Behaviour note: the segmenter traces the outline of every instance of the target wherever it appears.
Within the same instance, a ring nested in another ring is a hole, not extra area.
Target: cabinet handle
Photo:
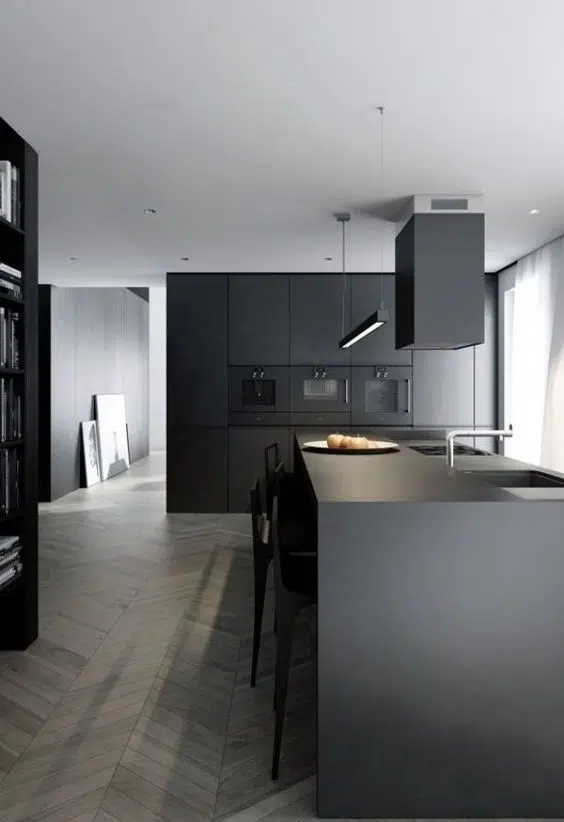
[[[407,406],[406,413],[411,413],[411,379],[407,377],[406,381],[407,385]]]
[[[345,404],[348,405],[349,401],[349,382],[348,378],[345,378]]]

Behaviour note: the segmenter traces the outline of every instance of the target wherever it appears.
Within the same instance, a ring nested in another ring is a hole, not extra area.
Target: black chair
[[[288,682],[292,655],[292,644],[295,621],[301,610],[317,601],[317,562],[315,557],[290,555],[285,551],[280,539],[280,525],[278,516],[279,500],[275,494],[273,501],[272,520],[270,526],[270,534],[274,564],[275,604],[277,623],[277,652],[275,694],[275,709],[276,713],[272,768],[272,780],[278,779],[281,746],[284,723]]]
[[[255,688],[260,647],[268,571],[273,555],[270,520],[265,514],[261,502],[262,496],[259,478],[257,478],[251,490],[250,499],[252,526],[254,580],[254,612],[253,643],[250,685]],[[311,528],[304,527],[295,521],[283,522],[278,517],[278,538],[284,554],[304,558],[316,556],[316,539],[311,537]],[[284,469],[283,463],[279,462],[272,476],[267,505],[271,510],[274,497],[280,498],[280,493],[283,487]],[[277,618],[275,610],[274,619],[274,633],[277,633]]]
[[[264,481],[265,503],[265,511],[269,522],[272,517],[272,502],[275,478],[275,473],[277,468],[281,462],[279,445],[277,441],[264,448]]]
[[[283,461],[279,461],[274,471],[270,474],[265,482],[266,496],[265,506],[268,520],[272,521],[272,506],[274,497],[278,497],[278,525],[280,542],[286,551],[292,554],[300,554],[315,555],[317,550],[317,540],[314,524],[304,507],[294,475],[286,473]]]
[[[252,530],[254,577],[254,617],[251,677],[251,687],[255,687],[261,636],[268,569],[273,556],[272,545],[269,534],[270,530],[270,524],[268,520],[263,514],[261,503],[260,481],[257,477],[251,490],[250,503],[252,522]]]

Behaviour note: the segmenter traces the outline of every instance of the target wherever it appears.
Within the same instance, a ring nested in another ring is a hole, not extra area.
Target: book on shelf
[[[13,449],[0,448],[0,515],[7,516],[20,508],[21,493],[20,482],[21,478],[20,465],[20,456],[17,449]]]
[[[0,262],[0,274],[8,275],[8,277],[12,277],[21,280],[22,278],[22,272],[19,270],[4,263]]]
[[[20,540],[20,536],[7,536],[3,537],[0,537],[0,557],[7,552],[12,550],[15,546],[19,544]]]
[[[23,433],[23,417],[22,413],[23,407],[22,398],[20,388],[15,382],[13,378],[3,376],[0,380],[0,443],[22,439]]]
[[[20,176],[19,169],[12,162],[5,160],[0,160],[0,216],[20,228],[21,222],[20,216],[21,208],[20,185]]]
[[[15,564],[19,561],[20,555],[20,547],[18,544],[13,550],[4,554],[0,554],[0,572],[6,568],[11,566]]]
[[[16,369],[20,369],[20,334],[21,312],[18,310],[13,310],[0,305],[0,368]]]
[[[0,272],[0,292],[12,297],[21,298],[22,296],[22,289],[20,285],[4,278]]]
[[[4,570],[0,570],[0,591],[18,575],[20,574],[23,568],[22,563],[17,562],[12,565]]]

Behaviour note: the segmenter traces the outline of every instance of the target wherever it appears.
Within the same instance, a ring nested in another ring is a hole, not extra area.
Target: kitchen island
[[[420,455],[402,439],[399,452],[379,456],[315,454],[300,449],[308,435],[298,437],[295,449],[295,470],[301,480],[318,528],[319,641],[318,748],[318,814],[330,818],[564,818],[564,505],[564,490],[527,500],[465,471],[531,467],[499,456],[458,457],[453,470],[442,459]]]

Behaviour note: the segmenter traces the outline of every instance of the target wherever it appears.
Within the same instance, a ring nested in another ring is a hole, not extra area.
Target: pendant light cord
[[[384,107],[379,105],[378,110],[380,113],[380,183],[381,197],[384,197]],[[384,275],[383,271],[384,265],[384,243],[381,235],[380,242],[380,261],[381,283],[381,301],[380,308],[384,310]]]
[[[345,242],[345,222],[343,219],[342,224],[342,265],[343,283],[342,306],[342,329],[341,336],[344,337],[345,333],[345,324],[346,302],[348,286],[346,272]]]

